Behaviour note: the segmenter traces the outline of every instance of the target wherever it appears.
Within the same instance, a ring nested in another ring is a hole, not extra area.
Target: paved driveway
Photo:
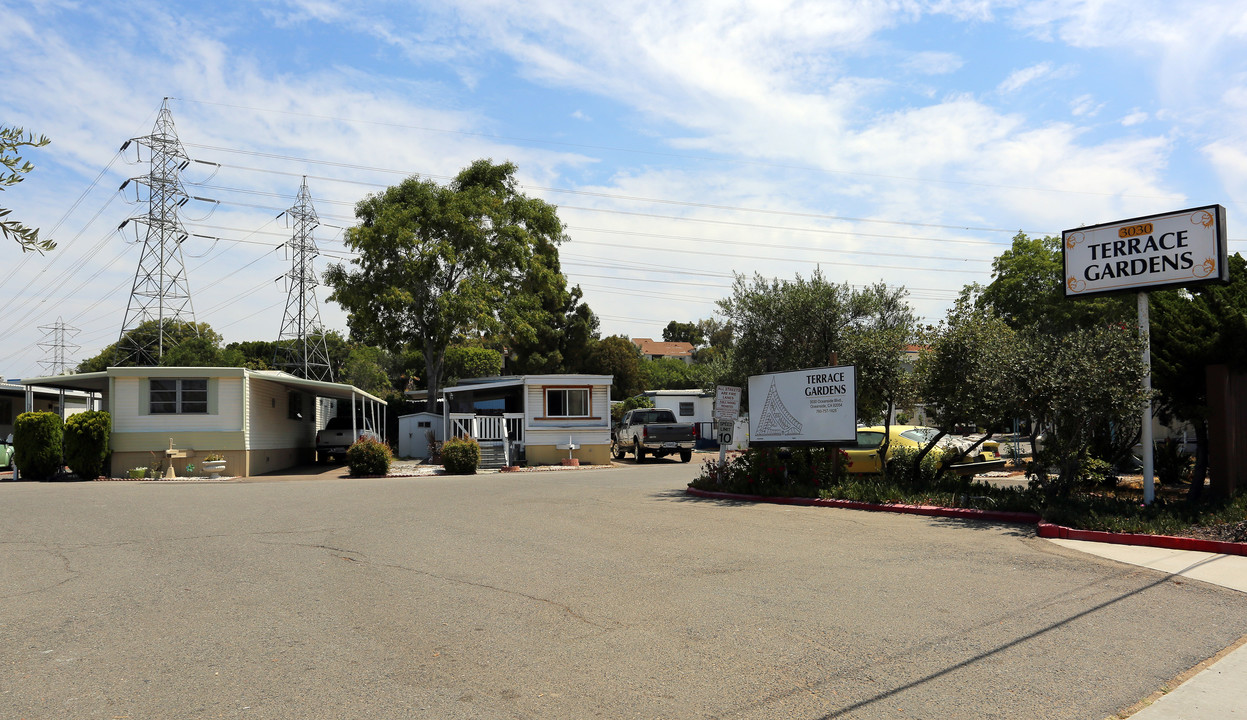
[[[614,469],[381,480],[312,479],[223,483],[0,483],[0,718],[957,718],[1106,718],[1247,633],[1247,595],[1075,553],[1034,537],[1030,528],[839,510],[725,503],[687,498],[681,489],[695,465],[627,463]]]

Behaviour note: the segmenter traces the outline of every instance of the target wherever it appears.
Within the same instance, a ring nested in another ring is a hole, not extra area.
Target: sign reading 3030
[[[1225,208],[1218,204],[1169,213],[1135,218],[1064,231],[1062,247],[1064,260],[1066,297],[1074,297],[1195,285],[1213,282],[1228,282],[1227,245]]]

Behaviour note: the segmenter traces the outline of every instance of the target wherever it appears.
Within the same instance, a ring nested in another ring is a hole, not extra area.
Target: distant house
[[[350,385],[302,379],[280,371],[254,371],[242,368],[178,367],[114,367],[101,372],[27,379],[22,384],[97,393],[112,419],[112,472],[115,477],[134,467],[150,467],[155,461],[173,465],[176,475],[187,475],[186,465],[198,465],[207,453],[218,452],[226,458],[228,475],[249,476],[313,462],[315,450],[315,434],[334,413],[350,416],[354,412],[371,418],[375,428],[384,422],[384,401]]]
[[[556,464],[569,457],[579,460],[581,464],[610,464],[610,392],[613,375],[558,374],[550,375],[503,376],[461,380],[456,386],[444,389],[446,438],[471,436],[482,445],[482,456],[496,452],[504,455],[495,464],[517,464],[520,457],[529,466]]]
[[[690,365],[693,361],[694,346],[687,342],[661,342],[646,338],[633,338],[632,342],[637,345],[643,357],[650,360],[665,358],[678,359]]]

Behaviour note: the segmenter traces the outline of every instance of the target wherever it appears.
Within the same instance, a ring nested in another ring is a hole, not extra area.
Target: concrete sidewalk
[[[1130,717],[1134,720],[1201,720],[1247,718],[1247,644],[1243,644],[1214,662]],[[1247,593],[1247,557],[1071,540],[1051,539],[1053,543],[1106,558],[1216,585]]]

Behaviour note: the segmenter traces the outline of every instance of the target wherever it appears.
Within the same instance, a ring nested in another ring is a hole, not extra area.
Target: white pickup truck
[[[316,449],[318,462],[328,462],[334,458],[341,460],[345,458],[346,450],[358,440],[367,437],[380,441],[379,437],[372,427],[370,421],[362,418],[357,418],[354,423],[355,429],[352,433],[352,418],[339,416],[329,420],[325,428],[316,432]]]

